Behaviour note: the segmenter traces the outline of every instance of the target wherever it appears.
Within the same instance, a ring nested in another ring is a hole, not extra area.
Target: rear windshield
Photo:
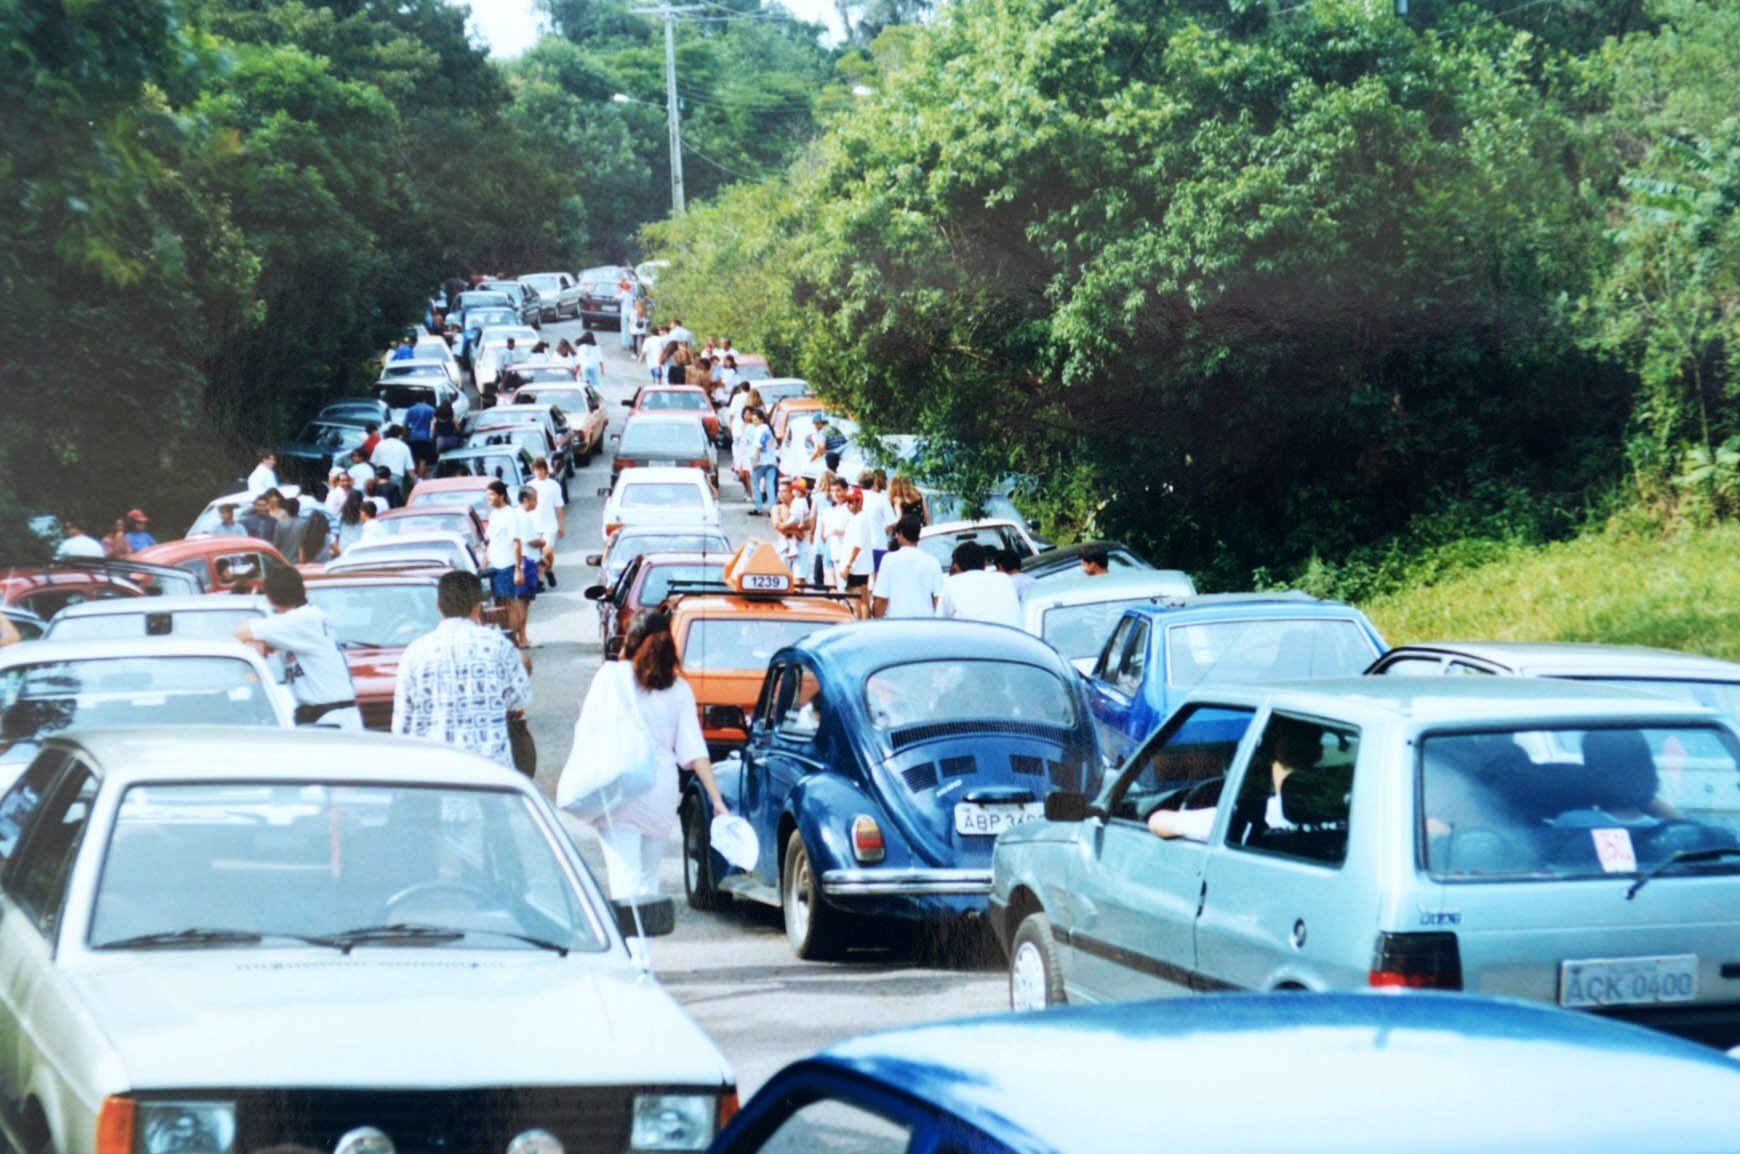
[[[795,643],[815,631],[837,624],[837,620],[807,620],[728,617],[698,619],[693,623],[686,636],[680,659],[683,667],[690,671],[729,670],[765,670],[773,654],[783,647]]]
[[[1201,684],[1271,681],[1359,675],[1378,655],[1375,644],[1356,621],[1345,619],[1263,619],[1172,626],[1167,632],[1168,682],[1173,686],[1186,688]]]
[[[0,730],[8,740],[29,739],[73,727],[204,724],[270,726],[278,724],[264,684],[248,661],[223,657],[178,657],[162,656],[49,662],[15,667],[0,673]]]
[[[668,595],[674,582],[695,583],[717,583],[722,581],[723,561],[708,563],[665,565],[652,568],[643,581],[639,600],[644,605],[656,605]]]
[[[651,411],[693,411],[702,412],[711,411],[711,403],[705,395],[699,392],[660,390],[648,392],[641,397],[640,409]]]
[[[141,639],[152,636],[202,640],[228,640],[233,638],[237,626],[244,622],[258,619],[262,614],[255,608],[240,605],[233,608],[197,611],[108,613],[57,617],[48,633],[55,640]]]
[[[578,412],[589,407],[582,391],[578,389],[559,389],[553,390],[539,389],[533,392],[521,391],[515,395],[515,404],[552,404],[567,412]]]
[[[1015,662],[947,659],[909,663],[883,668],[865,679],[865,701],[872,723],[885,730],[917,725],[1012,721],[1067,727],[1074,725],[1076,716],[1073,694],[1063,679],[1042,668]]]
[[[507,480],[511,485],[517,479],[517,470],[513,468],[512,457],[501,455],[478,455],[474,456],[448,456],[438,459],[436,474],[437,479],[470,476],[484,477]]]
[[[1113,600],[1055,607],[1044,612],[1040,636],[1068,660],[1097,657],[1127,607],[1148,602],[1152,597],[1142,596]]]
[[[1437,878],[1595,877],[1648,870],[1680,852],[1740,847],[1740,748],[1730,734],[1716,727],[1664,727],[1522,730],[1429,736],[1421,744],[1419,838],[1427,871]],[[1683,871],[1740,869],[1740,857],[1680,865]]]
[[[620,508],[663,508],[700,506],[704,504],[700,488],[694,484],[683,482],[641,482],[626,486],[622,491],[619,503]]]
[[[1732,718],[1740,718],[1740,684],[1710,681],[1651,678],[1590,678],[1602,683],[1655,693],[1683,701],[1709,707]]]
[[[434,405],[436,401],[436,392],[431,386],[408,384],[390,384],[377,387],[377,394],[391,409],[407,409],[419,403]]]
[[[656,455],[681,456],[700,455],[706,452],[706,432],[698,422],[659,421],[655,422],[635,422],[631,421],[623,432],[617,451],[618,456],[652,456]]]

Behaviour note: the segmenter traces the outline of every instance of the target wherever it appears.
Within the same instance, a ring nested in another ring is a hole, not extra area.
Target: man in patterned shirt
[[[523,655],[502,633],[481,625],[482,590],[476,575],[453,570],[442,575],[437,588],[438,607],[444,619],[431,633],[412,642],[403,653],[397,678],[392,728],[395,733],[438,741],[472,751],[512,769],[514,765],[508,729],[509,713],[523,713],[531,701],[531,685]]]

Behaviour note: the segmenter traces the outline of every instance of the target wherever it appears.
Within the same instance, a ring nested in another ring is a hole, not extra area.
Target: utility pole
[[[663,5],[639,10],[646,15],[663,17],[665,24],[667,110],[670,156],[672,211],[674,216],[682,216],[686,210],[683,180],[680,111],[676,77],[675,19],[678,14],[703,10],[704,5],[673,6]]]

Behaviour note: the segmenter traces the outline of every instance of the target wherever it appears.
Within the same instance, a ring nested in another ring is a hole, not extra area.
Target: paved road
[[[744,904],[724,913],[699,913],[683,904],[680,843],[674,837],[663,868],[664,889],[676,897],[679,918],[673,935],[653,941],[652,956],[657,977],[687,1008],[732,1062],[745,1097],[785,1063],[839,1039],[872,1029],[1007,1008],[1006,986],[999,958],[986,958],[945,966],[924,963],[912,949],[867,953],[841,965],[798,962],[787,946],[776,910]],[[568,535],[559,549],[558,590],[541,596],[532,609],[529,633],[536,644],[532,728],[540,752],[539,784],[549,793],[567,756],[580,701],[602,658],[595,613],[582,594],[597,572],[584,564],[584,556],[601,548],[599,487],[608,484],[608,453],[577,475],[569,487]],[[604,391],[615,432],[642,371],[620,351],[614,331],[596,334],[607,353]],[[768,533],[768,521],[747,516],[748,496],[721,470],[725,529],[733,543]],[[602,878],[602,865],[589,829],[573,824],[583,851]],[[547,340],[579,336],[579,322],[546,325]]]

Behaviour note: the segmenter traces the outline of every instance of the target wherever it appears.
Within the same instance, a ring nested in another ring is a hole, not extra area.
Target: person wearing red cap
[[[875,573],[874,552],[882,533],[878,517],[864,509],[864,495],[861,488],[853,486],[846,490],[846,503],[851,515],[846,524],[842,544],[844,559],[841,569],[847,591],[858,590],[862,596],[868,597],[871,579]]]
[[[135,552],[158,543],[154,536],[148,530],[148,518],[142,510],[135,508],[126,514],[126,537],[130,552]]]

